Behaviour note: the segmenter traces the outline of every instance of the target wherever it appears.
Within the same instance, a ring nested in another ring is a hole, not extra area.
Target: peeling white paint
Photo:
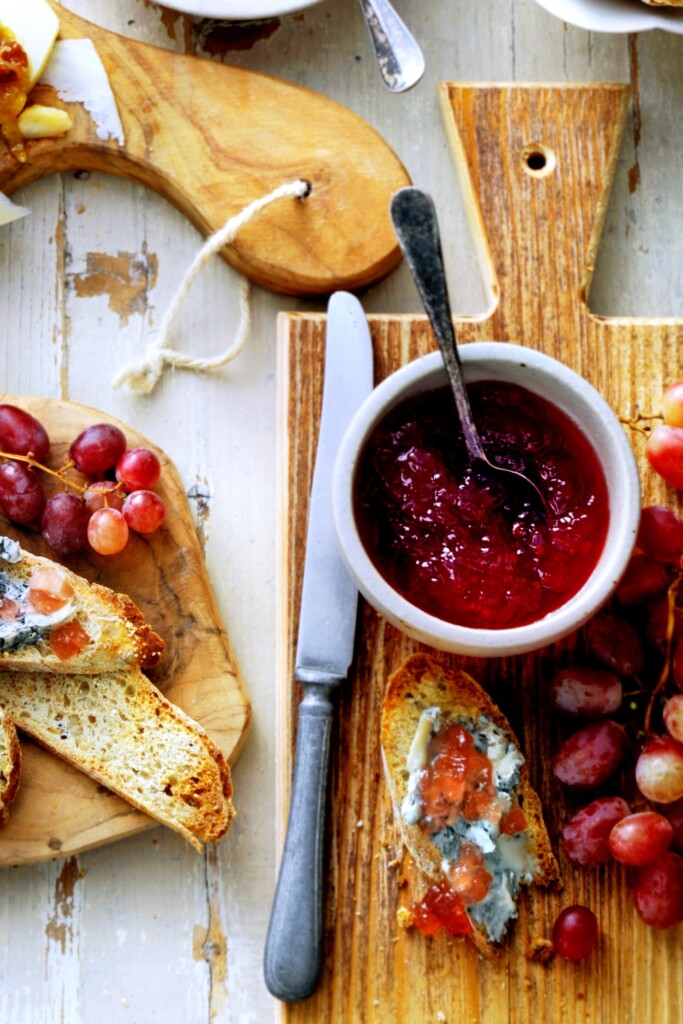
[[[123,128],[106,71],[92,41],[88,39],[60,40],[55,45],[50,59],[41,77],[41,82],[53,86],[61,99],[67,102],[81,102],[95,123],[97,137],[103,141],[114,139],[123,147],[125,141]]]

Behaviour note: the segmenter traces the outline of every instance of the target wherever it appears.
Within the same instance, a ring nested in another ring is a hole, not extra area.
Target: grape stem
[[[679,574],[670,585],[667,594],[667,605],[668,609],[665,639],[666,640],[665,659],[659,679],[650,696],[644,718],[644,732],[646,736],[651,736],[651,718],[656,698],[665,686],[668,680],[671,668],[672,652],[672,642],[675,625],[676,602],[681,584],[681,575]]]
[[[0,457],[13,461],[21,461],[26,463],[33,468],[38,469],[58,479],[63,483],[84,494],[89,488],[76,483],[65,476],[65,470],[72,467],[73,463],[69,463],[59,471],[54,470],[46,466],[35,459],[32,454],[22,455],[0,451]]]
[[[633,431],[648,436],[652,431],[652,427],[650,421],[658,420],[662,418],[660,414],[653,414],[649,415],[641,415],[633,417],[629,417],[619,416],[619,421]],[[645,423],[648,425],[642,425]]]
[[[40,470],[56,478],[62,483],[83,495],[93,486],[92,484],[85,486],[77,483],[66,476],[66,472],[75,466],[74,461],[69,461],[59,470],[54,470],[37,461],[31,452],[25,455],[16,454],[0,451],[0,457],[9,460],[20,461],[26,463],[33,468]],[[104,506],[109,508],[109,497],[114,493],[123,493],[118,483],[117,486],[109,491],[103,491],[102,495]]]

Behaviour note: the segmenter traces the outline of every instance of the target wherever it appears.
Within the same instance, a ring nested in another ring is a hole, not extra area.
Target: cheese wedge
[[[58,18],[45,0],[0,0],[0,25],[9,29],[26,53],[29,61],[30,88],[37,82],[48,60],[58,34],[59,24]]]
[[[0,227],[11,223],[29,214],[30,211],[27,208],[16,205],[6,196],[0,192]]]

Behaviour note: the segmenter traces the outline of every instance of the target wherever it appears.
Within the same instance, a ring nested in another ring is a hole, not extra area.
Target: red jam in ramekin
[[[610,519],[606,479],[594,449],[575,423],[557,407],[518,385],[495,381],[477,381],[467,385],[473,412],[488,458],[495,464],[524,472],[538,484],[548,509],[547,519],[531,505],[520,507],[511,502],[509,493],[470,465],[449,387],[424,392],[395,406],[375,428],[364,446],[355,481],[355,514],[360,537],[376,569],[394,589],[415,606],[444,621],[468,627],[498,629],[523,626],[543,618],[573,597],[591,576],[603,549]]]

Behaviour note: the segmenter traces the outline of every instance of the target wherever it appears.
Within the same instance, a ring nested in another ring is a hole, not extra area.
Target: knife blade
[[[314,992],[322,967],[322,860],[333,690],[346,679],[353,655],[358,594],[339,554],[334,528],[331,495],[334,462],[342,437],[357,408],[373,387],[372,346],[366,316],[358,300],[348,293],[336,292],[328,304],[322,408],[310,500],[299,627],[294,677],[303,684],[303,697],[298,710],[297,743],[286,839],[269,925],[264,958],[264,975],[269,992],[285,1002],[298,1002]]]

